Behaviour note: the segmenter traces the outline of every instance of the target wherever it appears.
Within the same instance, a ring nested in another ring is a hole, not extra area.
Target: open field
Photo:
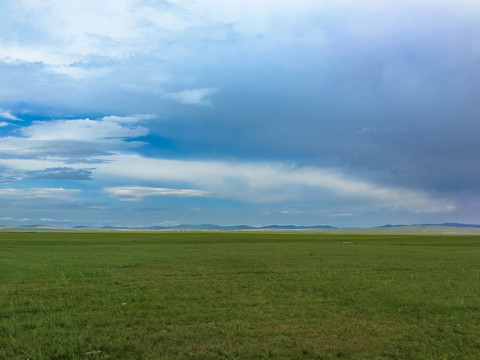
[[[243,233],[176,233],[0,232],[0,359],[288,359],[480,359],[480,236],[370,235]]]

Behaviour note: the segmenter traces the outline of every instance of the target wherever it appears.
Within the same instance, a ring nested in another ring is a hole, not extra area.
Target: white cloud
[[[270,30],[274,19],[280,19],[284,20],[284,25],[288,18],[305,16],[325,10],[326,6],[329,2],[323,1],[300,0],[294,2],[290,1],[266,0],[247,0],[239,2],[231,2],[219,0],[204,0],[190,1],[187,6],[183,0],[172,0],[172,3],[178,6],[200,18],[207,19],[212,22],[234,24],[237,31],[249,36],[261,33],[264,34]]]
[[[173,52],[164,50],[170,48],[173,40],[177,40],[185,37],[185,32],[194,27],[209,25],[209,21],[178,6],[161,2],[147,2],[140,0],[105,0],[101,2],[92,1],[32,0],[7,0],[2,4],[3,22],[0,32],[0,61],[14,65],[25,63],[42,64],[46,71],[69,76],[75,79],[80,80],[101,76],[110,71],[109,61],[121,61],[139,55],[149,54],[156,58],[170,57]]]
[[[0,48],[0,60],[7,64],[16,65],[23,63],[40,63],[45,65],[62,66],[75,62],[75,57],[70,55],[62,55],[62,52],[58,52],[54,49],[50,49],[46,46],[42,47],[39,45],[34,46],[24,45],[10,45],[6,44]]]
[[[3,11],[14,18],[7,21],[6,25],[25,29],[25,33],[20,33],[18,44],[7,48],[2,55],[13,60],[32,62],[42,62],[46,64],[61,65],[67,65],[81,60],[91,55],[101,55],[103,46],[110,45],[107,52],[113,51],[110,56],[119,56],[123,55],[125,45],[116,47],[110,42],[129,41],[137,36],[137,20],[134,9],[135,1],[121,0],[96,2],[92,1],[61,1],[57,0],[29,1],[8,1]],[[35,42],[37,34],[41,34],[44,43]]]
[[[51,188],[32,188],[20,189],[8,188],[6,189],[0,189],[0,198],[9,200],[16,199],[48,199],[65,201],[68,200],[75,200],[74,196],[82,191],[78,189]]]
[[[49,218],[43,217],[45,218],[41,218],[40,221],[45,222],[75,222],[75,220],[69,219],[55,219]]]
[[[70,77],[76,80],[87,80],[92,78],[101,77],[108,75],[111,71],[111,69],[105,68],[88,68],[77,66],[57,65],[59,66],[50,66],[49,69],[52,73],[61,75],[65,75]]]
[[[138,201],[144,197],[173,195],[178,196],[210,196],[234,199],[245,201],[271,203],[289,201],[313,201],[322,202],[335,200],[340,202],[359,201],[370,207],[392,209],[403,209],[419,213],[451,212],[456,209],[455,203],[447,198],[436,198],[422,191],[380,185],[350,178],[335,170],[315,167],[302,167],[277,163],[253,162],[233,163],[214,161],[171,160],[146,158],[137,154],[116,154],[97,157],[106,161],[95,165],[92,175],[97,181],[109,181],[116,179],[135,181],[158,181],[185,184],[198,190],[128,186],[113,187],[103,189],[109,194],[122,200]],[[68,165],[63,158],[51,158],[47,160],[23,159],[0,159],[0,166],[21,171],[32,171]],[[80,162],[74,165],[68,164],[72,169],[83,169],[91,164]],[[20,194],[20,190],[11,190],[0,192],[0,196]],[[26,192],[26,196],[40,196],[41,192],[34,191],[33,193]]]
[[[191,38],[210,40],[216,39],[223,26],[230,26],[247,41],[253,39],[258,35],[277,43],[294,38],[306,38],[317,45],[325,30],[318,31],[323,25],[327,32],[334,22],[342,25],[342,29],[363,36],[375,36],[387,28],[392,29],[411,25],[411,14],[450,14],[458,19],[474,19],[480,12],[478,4],[471,0],[461,0],[454,2],[448,0],[404,1],[400,2],[371,0],[359,2],[351,0],[325,1],[300,0],[296,1],[262,0],[227,1],[217,0],[172,0],[168,2],[155,2],[136,0],[72,1],[53,0],[5,0],[2,4],[3,30],[0,34],[0,61],[15,64],[23,62],[45,64],[47,70],[81,79],[103,74],[98,69],[104,67],[97,60],[123,60],[141,55],[157,59],[171,58],[185,53],[171,50],[181,48],[188,53]],[[86,63],[97,63],[97,69],[82,66]]]
[[[331,216],[335,217],[351,217],[355,214],[349,213],[336,213]]]
[[[20,172],[37,171],[50,168],[67,165],[64,157],[54,157],[52,156],[47,159],[25,158],[17,158],[13,157],[7,158],[0,158],[0,165],[11,171],[14,169],[20,171]],[[71,165],[71,167],[76,169],[80,169],[83,167],[75,165]],[[26,152],[19,155],[26,155]],[[1,144],[0,149],[1,151]]]
[[[91,174],[94,179],[109,181],[113,178],[172,183],[199,190],[186,190],[138,187],[127,187],[107,188],[110,195],[126,200],[139,200],[144,197],[169,195],[184,196],[202,196],[207,192],[213,196],[254,202],[321,201],[336,199],[340,201],[356,200],[391,209],[406,209],[416,212],[440,212],[453,211],[456,205],[447,199],[438,199],[420,191],[379,185],[351,178],[333,169],[260,162],[234,162],[176,160],[156,159],[125,153],[126,148],[139,145],[126,139],[147,135],[149,131],[141,123],[154,117],[151,115],[136,115],[124,117],[109,116],[94,120],[85,119],[36,122],[20,130],[23,137],[0,137],[0,165],[17,172],[40,171],[46,169],[67,167],[73,171],[92,168],[91,160],[96,162]],[[42,194],[37,190],[24,195],[31,196]],[[21,190],[10,189],[14,194]]]
[[[280,211],[280,214],[287,215],[296,215],[303,214],[306,212],[294,209],[285,209]]]
[[[5,122],[0,122],[0,127],[4,127],[10,125],[9,123]]]
[[[207,195],[207,192],[198,190],[186,189],[157,188],[150,187],[131,186],[121,186],[117,187],[110,187],[102,189],[111,196],[119,199],[125,201],[141,201],[144,197],[159,196],[169,196],[192,197],[204,196]]]
[[[29,221],[32,219],[28,218],[17,218],[5,217],[1,217],[0,220],[5,221]]]
[[[300,167],[275,163],[233,163],[210,161],[167,160],[147,158],[138,155],[117,154],[103,157],[107,162],[96,164],[93,176],[96,180],[127,179],[138,181],[158,181],[187,184],[198,189],[188,193],[183,190],[139,187],[113,187],[106,190],[110,195],[125,199],[136,200],[146,196],[183,195],[201,196],[207,193],[212,196],[256,202],[309,201],[322,201],[326,198],[335,198],[344,201],[359,199],[381,207],[407,209],[417,212],[434,212],[451,211],[456,208],[453,202],[443,199],[436,199],[422,192],[406,189],[381,186],[348,178],[335,170],[309,167]],[[22,171],[32,171],[67,165],[64,159],[53,159],[46,160],[24,159],[0,159],[0,165]],[[70,167],[81,169],[88,165],[81,162]]]
[[[325,198],[335,197],[344,201],[350,199],[363,200],[380,207],[406,209],[416,212],[446,212],[455,210],[455,204],[447,199],[436,199],[421,191],[392,187],[382,186],[350,178],[335,170],[312,167],[303,167],[273,163],[233,163],[209,161],[168,160],[147,158],[137,155],[117,154],[110,157],[110,161],[98,165],[94,173],[97,178],[121,177],[140,180],[163,181],[186,183],[196,188],[209,192],[212,196],[216,196],[254,202],[277,202],[297,200],[308,201],[320,201]]]
[[[211,105],[211,101],[207,98],[217,92],[217,88],[202,88],[200,89],[189,89],[174,93],[169,93],[165,94],[165,97],[170,98],[184,104],[195,105]]]
[[[104,154],[120,148],[130,148],[140,146],[142,142],[131,141],[125,142],[126,139],[147,135],[149,130],[140,124],[154,117],[150,115],[135,115],[123,117],[110,116],[94,120],[86,119],[44,121],[37,121],[30,125],[21,129],[22,138],[12,136],[0,138],[0,155],[17,156],[23,157],[30,156],[49,156],[67,158],[74,158],[79,156],[90,157],[99,153]]]
[[[169,227],[174,227],[180,225],[181,225],[181,223],[176,221],[170,220],[167,220],[160,222],[154,225],[158,226]]]
[[[1,118],[13,121],[20,121],[22,120],[12,114],[10,111],[1,111],[0,114],[0,118]]]
[[[148,128],[135,125],[146,118],[140,115],[139,117],[127,117],[126,119],[119,117],[106,117],[96,120],[85,119],[67,120],[60,120],[44,122],[36,122],[32,125],[22,129],[22,134],[32,140],[36,141],[54,140],[83,141],[94,142],[100,140],[119,138],[128,138],[142,136],[148,134]],[[129,123],[133,123],[135,126],[125,126]]]
[[[115,122],[121,124],[133,124],[142,122],[147,120],[151,120],[157,118],[158,118],[158,116],[151,114],[135,114],[137,115],[125,116],[114,116],[116,115],[105,116],[100,120],[102,120],[106,122]]]
[[[72,1],[52,0],[26,1],[7,0],[2,8],[4,14],[3,35],[0,31],[0,61],[10,64],[32,63],[43,64],[45,71],[69,76],[78,80],[100,76],[109,71],[107,64],[111,61],[122,61],[140,55],[155,59],[170,59],[191,53],[192,42],[225,40],[222,33],[225,26],[233,26],[238,33],[250,37],[257,34],[265,34],[272,30],[272,19],[278,19],[276,28],[282,31],[290,23],[289,29],[294,29],[306,21],[287,21],[288,18],[309,15],[324,8],[323,2],[313,2],[309,0],[301,0],[294,3],[283,1],[267,1],[227,2],[206,0],[198,1],[147,2],[138,0]],[[177,95],[189,102],[198,94],[188,92]],[[83,66],[91,64],[95,66]]]

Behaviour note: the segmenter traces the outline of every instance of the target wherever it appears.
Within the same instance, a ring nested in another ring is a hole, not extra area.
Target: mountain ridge
[[[389,224],[373,227],[345,227],[341,228],[328,225],[314,225],[310,226],[296,225],[280,225],[276,224],[261,226],[239,225],[229,225],[225,226],[212,224],[200,224],[196,225],[188,224],[181,224],[173,226],[128,227],[117,227],[113,226],[95,227],[80,225],[73,227],[66,227],[47,225],[0,225],[0,231],[109,231],[216,231],[268,231],[291,232],[305,232],[334,233],[345,234],[349,233],[366,234],[480,234],[480,225],[448,222],[440,224],[419,224],[405,225],[401,224],[395,225]]]

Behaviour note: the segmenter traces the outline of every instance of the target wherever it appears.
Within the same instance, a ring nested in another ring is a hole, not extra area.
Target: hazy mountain
[[[400,224],[396,225],[388,224],[376,227],[354,228],[338,228],[327,225],[304,226],[290,225],[271,225],[256,227],[245,225],[222,226],[213,224],[202,224],[196,225],[184,224],[168,227],[164,226],[140,227],[132,228],[107,226],[100,228],[79,225],[71,228],[47,225],[0,225],[0,230],[9,231],[282,231],[293,232],[297,231],[308,232],[348,234],[350,233],[363,234],[473,234],[480,234],[480,225],[473,224],[451,223],[444,223],[440,224],[422,224],[406,225]]]

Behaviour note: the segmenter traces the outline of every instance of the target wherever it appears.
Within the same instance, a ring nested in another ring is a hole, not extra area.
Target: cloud
[[[149,2],[134,0],[106,0],[101,3],[76,1],[67,3],[59,0],[38,1],[22,1],[6,0],[2,8],[4,15],[3,32],[0,32],[0,61],[15,66],[23,64],[39,64],[39,72],[64,75],[76,80],[82,80],[102,77],[112,70],[112,63],[124,63],[139,57],[155,61],[159,59],[170,61],[192,55],[200,45],[228,42],[230,33],[240,34],[250,39],[253,35],[273,33],[271,24],[277,22],[276,30],[286,26],[291,30],[305,21],[285,21],[293,16],[304,17],[325,8],[323,4],[306,0],[296,1],[295,5],[268,1],[233,4],[207,0],[188,2],[179,1],[165,2]],[[198,95],[186,93],[177,95],[188,102]],[[272,36],[278,40],[285,36]]]
[[[40,219],[40,221],[45,222],[75,222],[75,220],[69,219],[55,219],[43,217],[43,218]]]
[[[92,180],[91,176],[93,168],[87,169],[77,169],[66,167],[56,167],[52,168],[48,168],[44,170],[30,172],[29,175],[34,178],[43,179],[71,180]]]
[[[48,141],[61,139],[71,141],[86,141],[90,142],[108,139],[119,139],[132,138],[148,134],[148,129],[144,127],[138,126],[138,124],[148,118],[142,115],[135,117],[128,117],[124,118],[120,117],[112,116],[94,120],[89,119],[61,120],[42,122],[38,121],[29,126],[22,129],[22,134],[29,139],[36,141]]]
[[[0,164],[0,183],[7,183],[17,181],[22,179],[22,172],[15,169],[12,169],[8,167],[2,166]]]
[[[259,162],[241,162],[233,163],[214,161],[197,161],[153,159],[135,155],[112,155],[110,162],[98,165],[96,175],[101,178],[108,178],[114,176],[130,178],[138,180],[163,181],[186,183],[208,192],[213,196],[256,202],[309,201],[318,201],[335,198],[341,201],[352,199],[363,200],[382,207],[393,209],[399,208],[421,213],[448,212],[455,210],[455,205],[451,200],[433,197],[421,191],[380,185],[350,178],[333,169]]]
[[[131,14],[136,14],[134,2],[128,0],[112,1],[107,0],[101,3],[75,1],[67,3],[55,0],[37,1],[6,2],[4,10],[8,20],[4,26],[24,30],[17,33],[17,42],[12,41],[1,55],[9,61],[18,61],[41,62],[48,64],[65,65],[74,63],[93,55],[101,55],[103,46],[106,53],[112,51],[111,56],[121,57],[124,53],[124,46],[118,46],[122,40],[133,46],[131,40],[137,36],[137,17]],[[36,43],[40,35],[44,42]],[[116,41],[117,47],[113,46]]]
[[[20,173],[41,178],[71,180],[86,180],[91,178],[93,173],[101,181],[109,181],[113,178],[130,179],[137,181],[170,182],[183,187],[199,189],[189,193],[185,190],[167,189],[136,187],[107,188],[110,195],[125,200],[139,200],[147,196],[175,195],[180,196],[200,196],[199,190],[217,197],[255,202],[314,201],[358,201],[392,209],[407,209],[414,212],[425,213],[446,212],[455,210],[455,203],[449,199],[437,198],[423,191],[395,186],[387,186],[345,175],[341,171],[330,168],[260,161],[254,162],[234,162],[157,159],[126,153],[126,149],[133,149],[142,143],[130,140],[150,133],[143,123],[154,118],[151,114],[129,116],[107,116],[94,120],[89,119],[38,121],[20,129],[21,138],[12,136],[0,138],[0,164],[12,173]],[[94,170],[88,166],[93,160],[96,164]]]
[[[10,111],[1,111],[0,109],[0,118],[6,119],[7,120],[16,121],[20,121],[22,120],[12,114]],[[4,121],[2,124],[5,124]],[[6,125],[2,125],[4,126]]]
[[[207,97],[217,92],[217,88],[202,88],[198,89],[183,90],[179,92],[173,93],[169,93],[165,94],[165,97],[172,99],[184,104],[195,105],[211,105],[210,101]]]
[[[57,66],[50,66],[49,69],[52,73],[67,76],[75,80],[86,80],[94,78],[101,77],[108,75],[112,70],[108,68],[96,68],[77,66],[69,65],[71,66],[63,65],[59,65]]]
[[[4,217],[0,217],[0,220],[5,221],[29,221],[32,219],[28,218],[20,218]]]
[[[91,190],[115,184],[142,184],[203,190],[220,198],[254,202],[304,201],[357,214],[356,208],[338,205],[346,203],[371,208],[407,209],[414,212],[448,212],[462,198],[477,192],[480,172],[475,154],[479,154],[477,90],[480,24],[480,6],[472,0],[379,1],[273,0],[227,2],[219,0],[159,1],[130,0],[80,1],[48,0],[6,0],[2,2],[2,25],[0,29],[0,99],[0,164],[10,170],[0,172],[0,183],[22,179],[32,187],[33,177],[75,180],[102,177],[102,182],[88,183]],[[167,120],[158,125],[145,116],[103,117],[97,114],[128,114],[140,112],[159,113]],[[281,204],[278,209],[308,209],[310,204]],[[57,120],[32,121],[46,118],[53,113]]]
[[[452,212],[457,207],[453,200],[443,197],[438,198],[420,190],[381,185],[347,176],[334,169],[269,162],[236,162],[177,160],[147,158],[140,155],[118,154],[97,157],[106,161],[97,164],[94,171],[97,181],[110,181],[114,179],[130,179],[134,181],[160,181],[175,184],[185,184],[198,190],[188,190],[140,187],[134,186],[105,188],[106,193],[124,200],[139,200],[146,196],[174,195],[179,196],[200,196],[208,194],[210,196],[259,203],[275,203],[288,201],[362,203],[366,206],[389,209],[403,209],[418,213]],[[0,165],[18,171],[42,171],[46,169],[64,168],[65,159],[60,158],[55,160],[0,159]],[[85,164],[77,163],[78,169],[67,170],[76,174],[75,170],[85,169]]]
[[[75,1],[67,3],[61,0],[33,1],[28,0],[20,1],[7,0],[3,5],[4,22],[0,34],[0,61],[13,66],[28,63],[41,65],[40,72],[54,73],[68,76],[77,80],[89,79],[103,76],[111,71],[112,62],[127,61],[140,55],[156,58],[168,58],[179,51],[166,51],[172,48],[187,48],[186,44],[176,45],[179,39],[187,39],[189,34],[199,34],[198,28],[210,28],[211,21],[184,9],[181,5],[164,2],[149,2],[134,0],[105,0],[100,3]]]
[[[155,188],[151,187],[131,186],[122,186],[118,187],[110,187],[102,189],[111,196],[123,201],[138,201],[143,200],[144,197],[159,196],[169,196],[192,197],[206,196],[208,193],[204,191],[188,189]]]
[[[16,136],[0,137],[0,155],[7,157],[40,157],[50,156],[61,157],[65,159],[90,158],[100,154],[104,155],[117,149],[137,147],[144,143],[136,141],[125,141],[141,136],[147,135],[149,130],[140,124],[152,118],[152,115],[136,115],[123,117],[109,116],[94,120],[86,119],[41,121],[34,121],[32,125],[21,128],[21,137]]]
[[[283,209],[285,210],[280,210],[280,214],[287,215],[297,215],[305,213],[304,211],[293,209]]]
[[[82,191],[78,189],[51,188],[33,188],[21,189],[7,188],[5,189],[0,189],[0,199],[9,200],[19,199],[23,200],[28,199],[30,200],[35,199],[47,199],[63,201],[70,201],[75,199],[74,196]]]
[[[35,1],[5,0],[2,9],[5,14],[0,35],[0,61],[15,66],[26,63],[40,65],[38,72],[61,74],[79,80],[101,77],[116,71],[125,74],[125,64],[132,60],[137,63],[141,59],[142,64],[136,72],[136,78],[141,78],[140,85],[144,91],[143,78],[152,73],[151,62],[162,64],[152,69],[156,72],[168,65],[169,70],[175,69],[177,60],[188,59],[192,56],[201,64],[207,50],[220,46],[230,55],[230,46],[246,45],[246,58],[258,58],[257,52],[267,43],[273,46],[293,42],[311,44],[322,52],[341,47],[347,33],[352,35],[352,40],[358,40],[359,47],[377,43],[379,38],[388,38],[390,43],[393,35],[403,32],[410,27],[414,34],[420,36],[418,27],[433,25],[435,16],[451,13],[451,22],[470,23],[479,13],[474,1],[464,0],[453,3],[447,0],[439,1],[423,1],[381,2],[376,0],[359,2],[351,0],[325,1],[300,0],[295,2],[266,0],[258,1],[251,0],[234,3],[216,0],[154,2],[134,0],[110,0],[100,2],[66,2],[61,0]],[[177,93],[178,98],[190,101],[194,95]],[[182,77],[186,72],[180,70]]]

